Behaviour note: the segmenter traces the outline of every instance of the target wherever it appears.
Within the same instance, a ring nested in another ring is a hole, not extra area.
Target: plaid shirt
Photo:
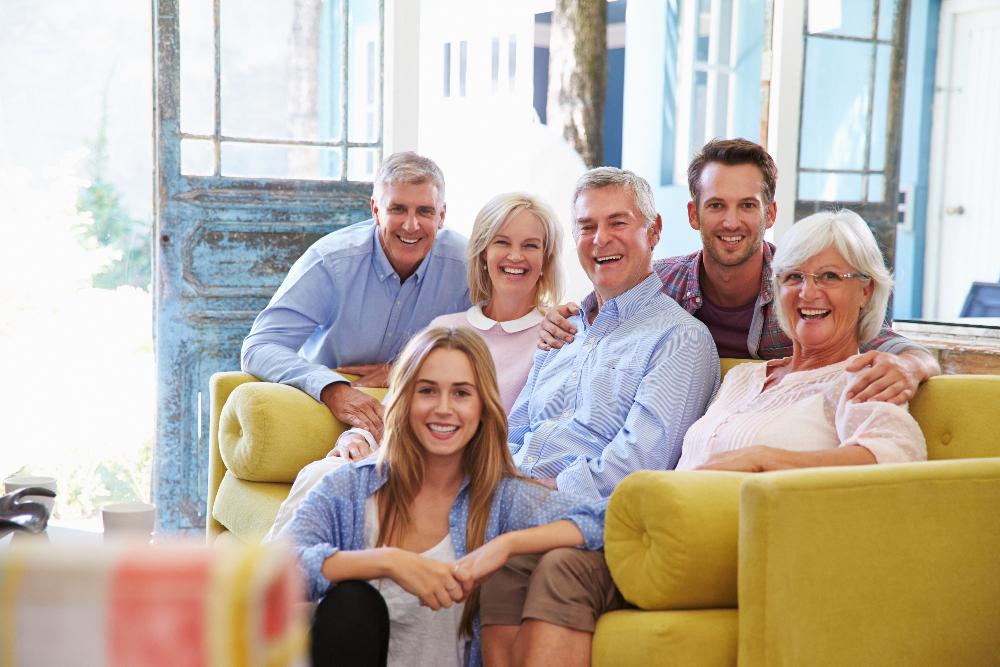
[[[765,241],[763,250],[764,260],[760,290],[747,339],[747,348],[752,359],[773,359],[792,355],[792,342],[781,329],[774,306],[771,262],[776,246]],[[663,292],[672,298],[688,312],[696,317],[703,302],[699,278],[702,250],[687,255],[655,260],[653,266],[663,283]],[[861,351],[877,350],[897,354],[907,349],[922,349],[884,324],[877,337],[860,346]]]

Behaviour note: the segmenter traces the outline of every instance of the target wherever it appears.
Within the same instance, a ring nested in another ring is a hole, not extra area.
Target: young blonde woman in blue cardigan
[[[425,330],[410,341],[392,371],[383,442],[378,457],[351,463],[330,473],[311,491],[282,535],[293,543],[306,577],[309,596],[320,601],[313,626],[312,649],[314,664],[363,665],[481,665],[476,585],[515,555],[569,546],[602,548],[605,502],[586,501],[551,490],[518,475],[507,446],[506,418],[499,396],[491,355],[480,337],[468,329],[439,327]]]

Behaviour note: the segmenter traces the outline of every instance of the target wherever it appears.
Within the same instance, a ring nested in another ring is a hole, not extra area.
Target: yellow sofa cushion
[[[304,466],[327,455],[346,426],[334,417],[325,406],[294,387],[274,383],[254,382],[241,385],[234,389],[222,410],[219,427],[219,450],[227,469],[239,479],[249,481],[291,483]],[[385,394],[385,389],[369,389],[365,392],[380,398]]]
[[[256,543],[262,539],[273,523],[281,503],[286,499],[292,485],[283,483],[249,482],[237,478],[230,472],[226,472],[218,490],[216,502],[213,506],[213,517],[233,534],[248,543]]]
[[[789,471],[755,475],[745,480],[742,489],[739,582],[741,667],[784,665],[980,665],[1000,663],[1000,575],[1000,458]]]
[[[738,612],[735,608],[685,611],[651,611],[621,610],[602,615],[598,620],[592,647],[592,666],[597,667],[617,667],[621,665],[638,665],[664,667],[685,667],[693,665],[700,667],[730,667],[736,664],[737,646]]]
[[[642,609],[692,609],[737,607],[737,550],[739,485],[747,475],[740,473],[705,471],[639,471],[628,476],[618,487],[611,497],[605,530],[605,552],[613,578],[627,600]]]
[[[923,383],[910,403],[910,412],[920,425],[925,437],[929,460],[989,457],[1000,456],[1000,418],[1000,375],[945,375],[935,377]]]

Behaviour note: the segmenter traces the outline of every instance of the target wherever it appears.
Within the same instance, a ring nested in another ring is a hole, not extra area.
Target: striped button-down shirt
[[[714,342],[706,326],[685,312],[663,292],[659,277],[654,273],[628,291],[604,303],[591,324],[586,316],[574,318],[573,323],[579,332],[574,341],[560,349],[537,353],[527,381],[509,416],[511,448],[522,472],[534,478],[556,478],[558,489],[589,497],[608,497],[619,482],[632,471],[643,469],[672,469],[677,463],[684,434],[691,423],[702,415],[719,382],[719,361]],[[598,310],[594,293],[583,300],[582,311],[588,314]]]
[[[761,286],[748,335],[747,346],[751,358],[762,359],[780,358],[792,355],[792,344],[790,339],[781,329],[774,306],[771,263],[775,246],[765,241],[764,246],[764,262],[761,277]],[[653,265],[663,284],[663,292],[675,300],[689,313],[695,316],[704,303],[699,278],[702,250],[686,255],[656,260]],[[884,325],[876,337],[860,346],[861,352],[876,350],[897,354],[907,349],[923,349]]]

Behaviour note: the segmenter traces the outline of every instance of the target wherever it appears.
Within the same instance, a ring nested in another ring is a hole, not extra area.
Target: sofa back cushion
[[[1000,375],[942,375],[930,379],[922,385],[910,403],[910,411],[921,427],[927,443],[928,459],[933,460],[990,457],[1000,457],[1000,438],[997,433],[1000,428]]]

